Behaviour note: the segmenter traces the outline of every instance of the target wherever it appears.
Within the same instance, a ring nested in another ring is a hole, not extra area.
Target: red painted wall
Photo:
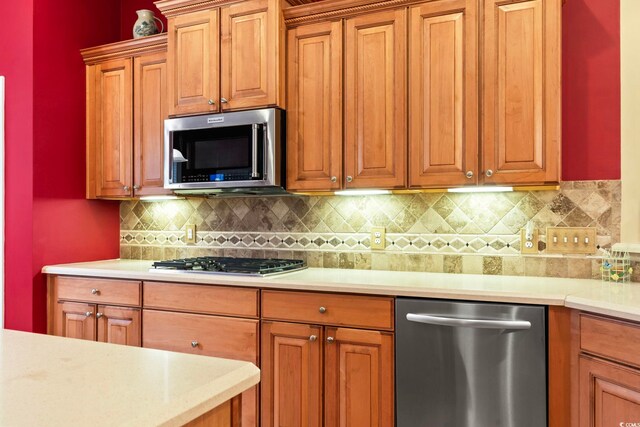
[[[57,2],[49,0],[30,0],[21,2],[19,7],[9,2],[0,3],[0,74],[7,76],[6,123],[6,149],[5,304],[5,327],[13,329],[41,332],[46,330],[46,283],[39,270],[47,264],[118,257],[119,214],[117,202],[91,202],[84,199],[85,162],[84,67],[79,52],[80,48],[119,40],[119,7],[114,8],[111,0],[75,0],[62,9]]]
[[[34,33],[34,116],[33,196],[33,283],[34,331],[46,331],[46,291],[45,280],[40,271],[44,265],[119,257],[119,203],[115,201],[89,201],[85,199],[85,69],[79,50],[83,48],[118,41],[120,9],[112,0],[70,0],[63,9],[58,2],[49,0],[35,0]],[[55,39],[55,48],[51,47]]]
[[[619,0],[567,0],[563,8],[563,180],[620,179],[620,43]]]
[[[133,37],[132,32],[134,24],[137,19],[136,11],[142,9],[152,10],[156,17],[160,18],[163,22],[166,31],[167,25],[166,19],[154,5],[154,0],[120,0],[121,18],[120,16],[121,24],[121,29],[120,34],[121,40],[127,40]]]
[[[33,49],[33,0],[23,0],[17,8],[15,2],[0,1],[0,75],[6,76],[5,127],[5,259],[5,326],[9,328],[28,330],[32,330],[32,302],[33,298],[32,279],[32,177],[33,129]]]

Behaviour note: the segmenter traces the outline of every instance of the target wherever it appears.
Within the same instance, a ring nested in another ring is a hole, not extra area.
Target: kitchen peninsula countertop
[[[260,372],[256,366],[247,362],[95,342],[0,329],[0,426],[64,426],[89,424],[93,426],[180,426],[220,405],[259,382]]]
[[[520,276],[503,276],[391,271],[312,268],[264,278],[168,271],[149,272],[153,261],[143,260],[118,260],[112,260],[45,266],[42,271],[49,274],[188,283],[199,284],[240,286],[309,291],[316,291],[466,300],[565,306],[640,322],[640,284],[608,285],[597,280]]]

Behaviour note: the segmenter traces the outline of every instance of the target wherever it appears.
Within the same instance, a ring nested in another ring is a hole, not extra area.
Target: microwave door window
[[[199,170],[214,170],[245,169],[251,167],[250,148],[245,138],[231,138],[223,140],[216,140],[194,141],[194,167]]]
[[[186,162],[173,164],[175,178],[177,183],[232,181],[243,181],[252,179],[252,140],[254,135],[251,125],[222,128],[215,128],[183,131],[179,132],[174,139],[174,148],[180,151],[186,159]],[[262,179],[264,168],[260,167],[258,179]],[[262,146],[261,142],[258,146]]]

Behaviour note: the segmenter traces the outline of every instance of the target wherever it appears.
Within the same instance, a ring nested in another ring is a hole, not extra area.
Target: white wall
[[[640,77],[640,0],[621,0],[621,8],[620,13],[621,25],[621,131],[622,145],[621,149],[622,163],[621,167],[622,189],[622,198],[621,239],[622,243],[640,244]]]

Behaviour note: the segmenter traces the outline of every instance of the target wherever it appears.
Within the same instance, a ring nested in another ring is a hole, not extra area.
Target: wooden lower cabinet
[[[143,309],[143,347],[246,361],[259,365],[259,354],[258,350],[259,334],[259,321],[255,319],[248,319],[153,310]],[[258,385],[242,393],[241,426],[246,427],[258,426]]]
[[[600,427],[634,425],[640,422],[640,370],[634,369],[621,365],[607,362],[583,355],[579,360],[580,383],[579,398],[579,414],[581,427]]]
[[[381,427],[394,425],[394,352],[393,337],[392,333],[342,328],[326,328],[326,335],[324,352],[325,384],[325,426],[374,426]]]
[[[59,336],[133,346],[141,346],[141,322],[140,309],[134,308],[108,306],[75,302],[59,301],[57,305],[57,309],[55,314],[53,334]]]
[[[274,322],[263,322],[262,329],[261,399],[262,427],[291,426],[322,427],[322,327],[301,324]]]
[[[306,427],[321,426],[394,426],[394,418],[393,334],[384,332],[265,321],[262,327],[262,427],[302,426]]]
[[[57,303],[57,307],[54,316],[53,335],[64,337],[96,341],[96,324],[94,315],[96,304],[90,304],[61,301]]]

